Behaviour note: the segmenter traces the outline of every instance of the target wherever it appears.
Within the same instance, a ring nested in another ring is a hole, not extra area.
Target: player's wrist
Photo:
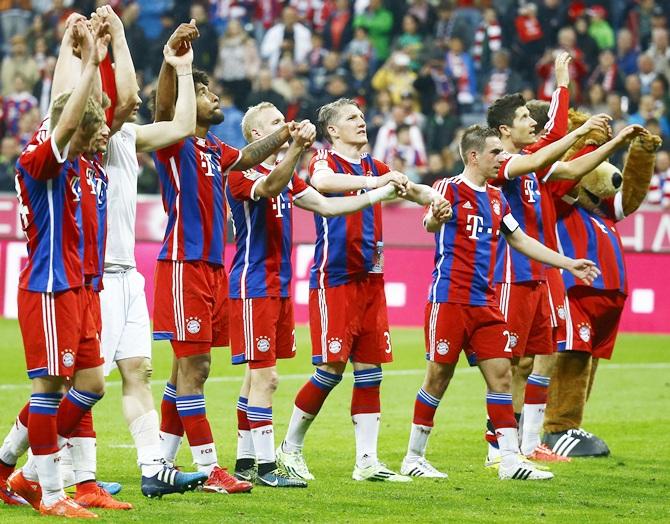
[[[376,178],[371,176],[367,176],[365,180],[365,188],[370,190],[375,189],[378,187],[378,182]]]
[[[189,65],[179,65],[175,67],[176,75],[179,76],[188,76],[192,75],[192,69],[191,64],[187,64]]]

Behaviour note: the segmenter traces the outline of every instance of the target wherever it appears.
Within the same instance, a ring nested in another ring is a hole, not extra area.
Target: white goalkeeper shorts
[[[101,339],[101,350],[105,361],[103,370],[106,377],[115,368],[117,361],[134,357],[144,357],[151,358],[151,330],[150,321],[144,288],[145,282],[143,275],[133,268],[124,271],[114,272],[105,271],[103,279],[104,288],[100,294],[102,326]]]

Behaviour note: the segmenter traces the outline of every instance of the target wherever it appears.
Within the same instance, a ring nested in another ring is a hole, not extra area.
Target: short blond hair
[[[86,104],[85,110],[80,122],[79,127],[88,130],[99,127],[106,122],[104,111],[100,104],[96,102],[93,98],[89,97]],[[56,98],[53,103],[50,112],[50,131],[53,132],[61,117],[65,106],[70,98],[71,93],[63,93]]]
[[[258,114],[263,110],[272,108],[277,109],[275,105],[269,102],[262,102],[254,106],[249,107],[244,115],[241,123],[241,127],[244,138],[249,143],[253,142],[252,130],[258,125],[257,118]]]

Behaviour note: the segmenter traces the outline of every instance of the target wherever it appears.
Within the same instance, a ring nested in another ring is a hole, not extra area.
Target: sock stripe
[[[172,402],[172,403],[176,402],[176,386],[168,382],[165,387],[163,396],[163,400],[168,402]]]
[[[372,387],[380,385],[383,377],[382,368],[380,367],[369,369],[354,371],[354,387]]]
[[[497,404],[512,404],[512,394],[496,393],[487,393],[486,398],[486,403]]]
[[[72,387],[67,393],[66,397],[74,404],[80,408],[84,410],[89,410],[103,397],[86,391],[80,391]]]
[[[259,422],[272,421],[272,407],[265,408],[253,406],[249,406],[247,410],[247,417],[250,422]]]
[[[550,378],[535,374],[531,374],[528,379],[527,383],[530,384],[542,387],[548,387],[550,383]]]
[[[37,393],[31,395],[29,403],[29,413],[49,415],[56,415],[62,396],[60,393]]]
[[[189,396],[177,397],[176,402],[177,410],[180,416],[180,417],[206,414],[205,399],[203,395],[191,395]]]
[[[429,394],[422,388],[418,392],[417,396],[417,400],[433,408],[437,408],[441,400]]]
[[[239,397],[238,400],[237,405],[237,409],[246,413],[248,410],[248,399],[243,397]]]
[[[310,380],[314,385],[324,390],[331,390],[340,383],[342,379],[342,375],[334,374],[327,372],[317,368],[314,373]]]

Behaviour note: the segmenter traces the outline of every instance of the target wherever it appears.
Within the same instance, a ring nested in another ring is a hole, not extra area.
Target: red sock
[[[239,397],[237,405],[237,410],[238,430],[247,431],[251,429],[250,423],[247,416],[248,403],[248,399],[243,397]]]
[[[31,395],[28,422],[28,437],[31,448],[34,455],[49,455],[58,452],[57,423],[58,406],[62,395],[59,393],[35,393]]]
[[[163,398],[161,404],[161,422],[160,431],[166,433],[179,436],[183,436],[184,432],[184,428],[176,406],[176,387],[168,382],[165,388]]]
[[[199,446],[209,444],[213,442],[213,438],[210,425],[206,417],[205,402],[204,395],[187,395],[177,397],[176,404],[178,412],[190,445],[193,446]]]
[[[67,438],[71,436],[80,422],[82,418],[102,397],[89,392],[81,391],[71,388],[61,402],[58,412],[58,434],[63,437]]]
[[[531,374],[528,379],[525,391],[525,397],[524,404],[547,404],[547,395],[550,379],[536,374]]]
[[[422,388],[418,392],[415,402],[413,420],[413,424],[433,427],[435,412],[439,405],[440,399],[429,394]]]
[[[351,415],[366,413],[380,413],[381,409],[380,404],[380,386],[360,387],[354,386],[352,395],[351,408]]]
[[[488,392],[486,398],[486,405],[488,415],[492,424],[495,429],[506,428],[518,428],[512,404],[512,396],[508,393],[494,393]]]
[[[93,427],[93,420],[92,411],[88,410],[90,411],[85,412],[77,426],[71,434],[70,437],[91,438],[96,438],[96,433]]]
[[[329,394],[332,390],[342,379],[342,375],[333,374],[317,368],[308,382],[301,388],[296,397],[295,402],[296,407],[307,413],[316,416],[319,412]]]

